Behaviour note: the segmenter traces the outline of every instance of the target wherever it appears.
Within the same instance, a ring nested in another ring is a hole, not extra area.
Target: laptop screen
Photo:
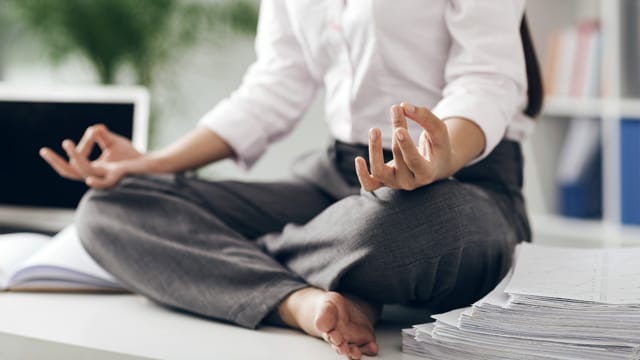
[[[4,228],[55,232],[72,222],[75,208],[87,188],[83,183],[62,178],[39,156],[39,148],[48,146],[66,159],[66,155],[61,147],[61,142],[68,138],[77,143],[90,125],[102,123],[114,132],[131,139],[138,150],[146,152],[147,142],[149,105],[149,94],[145,88],[130,86],[90,86],[26,87],[0,82],[0,165],[0,231]],[[96,159],[100,150],[94,149],[90,159]]]
[[[0,162],[4,170],[0,180],[0,205],[74,209],[87,188],[83,183],[61,178],[37,153],[42,146],[48,146],[66,158],[60,142],[68,138],[77,143],[88,126],[99,123],[105,124],[109,129],[128,138],[132,138],[134,122],[134,103],[111,103],[32,101],[14,101],[0,100]],[[95,148],[91,159],[96,158],[100,151]]]

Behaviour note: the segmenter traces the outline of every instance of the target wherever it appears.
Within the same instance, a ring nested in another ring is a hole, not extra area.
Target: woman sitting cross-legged
[[[261,323],[284,324],[325,340],[339,353],[354,359],[379,352],[373,328],[383,304],[421,305],[435,312],[468,305],[490,291],[509,269],[515,244],[531,238],[521,190],[522,166],[520,143],[529,133],[531,120],[522,113],[528,99],[525,60],[519,29],[524,9],[524,0],[501,2],[467,0],[397,1],[262,0],[256,47],[258,55],[239,89],[203,117],[200,126],[165,149],[144,154],[136,151],[129,141],[100,125],[91,126],[77,145],[65,139],[66,160],[50,149],[41,149],[41,156],[63,177],[83,181],[92,188],[79,205],[76,223],[82,243],[94,259],[130,289],[162,304],[253,329]],[[327,150],[303,155],[294,165],[291,177],[275,182],[207,181],[185,175],[186,171],[229,157],[250,168],[270,144],[291,131],[321,87],[326,91],[326,119],[333,141]],[[99,160],[88,161],[88,154],[96,143],[103,151]]]

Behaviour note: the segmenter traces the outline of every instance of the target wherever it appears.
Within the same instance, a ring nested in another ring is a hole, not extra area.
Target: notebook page
[[[30,256],[32,256],[35,252],[46,244],[51,241],[51,237],[45,235],[33,233],[14,233],[0,235],[0,289],[4,289],[7,281],[13,271]]]
[[[47,245],[40,251],[26,261],[15,271],[19,282],[29,278],[30,274],[29,270],[32,269],[35,277],[35,272],[41,273],[48,268],[61,269],[79,274],[85,274],[91,277],[100,279],[117,286],[117,281],[96,263],[84,249],[78,237],[74,226],[69,226],[56,235],[51,243]],[[57,275],[65,272],[55,271]]]

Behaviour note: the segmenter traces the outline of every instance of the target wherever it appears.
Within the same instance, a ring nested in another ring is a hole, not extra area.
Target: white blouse
[[[368,144],[368,130],[374,126],[382,129],[384,147],[390,148],[392,132],[390,127],[389,106],[403,101],[430,108],[439,118],[462,117],[477,123],[486,137],[486,151],[473,162],[483,159],[504,137],[521,142],[531,130],[532,121],[521,114],[526,102],[526,72],[519,27],[525,5],[524,0],[262,0],[256,43],[257,59],[246,72],[241,86],[202,118],[201,123],[220,135],[235,151],[239,163],[249,168],[263,153],[267,146],[292,130],[321,88],[326,91],[325,114],[330,132],[336,139],[350,143]],[[410,121],[410,134],[417,140],[422,129]]]

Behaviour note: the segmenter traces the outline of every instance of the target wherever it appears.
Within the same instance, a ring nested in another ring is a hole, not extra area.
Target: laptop
[[[77,143],[88,126],[99,123],[104,124],[111,130],[132,140],[137,149],[146,152],[149,114],[149,93],[142,87],[106,87],[28,88],[0,84],[0,162],[2,169],[0,177],[0,227],[15,229],[39,230],[47,232],[55,232],[72,223],[75,209],[79,201],[88,188],[83,183],[62,178],[38,155],[40,147],[47,146],[65,156],[60,144],[66,137]],[[91,159],[96,159],[100,152],[96,147],[91,155]]]

